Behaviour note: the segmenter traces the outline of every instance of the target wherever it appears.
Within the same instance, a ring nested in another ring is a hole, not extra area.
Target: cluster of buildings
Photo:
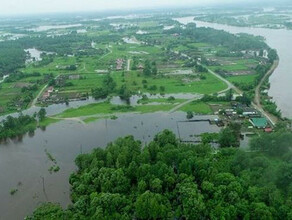
[[[52,86],[51,86],[47,88],[45,92],[44,92],[42,96],[42,100],[45,100],[49,98],[54,91],[54,87]]]
[[[241,51],[241,53],[248,56],[257,57],[261,56],[262,57],[268,59],[268,51],[266,50],[261,51],[259,50],[245,50]]]
[[[75,80],[80,79],[80,75],[78,74],[73,74],[69,75],[60,75],[56,78],[54,80],[54,86],[50,86],[47,88],[46,89],[42,95],[38,100],[38,102],[42,104],[57,103],[61,103],[66,101],[66,97],[63,96],[65,95],[60,94],[58,89],[56,89],[53,87],[59,88],[63,87],[67,85],[67,80]],[[80,100],[82,96],[79,94],[73,94],[75,95],[68,94],[68,99],[74,99]]]
[[[116,70],[121,71],[119,70],[123,70],[123,66],[125,61],[123,60],[125,59],[117,59],[116,62]]]
[[[232,121],[234,121],[242,119],[248,119],[252,126],[248,127],[251,128],[262,129],[266,132],[272,132],[272,129],[267,119],[260,114],[255,108],[245,105],[234,102],[230,104],[232,104],[232,108],[221,110],[222,114]]]

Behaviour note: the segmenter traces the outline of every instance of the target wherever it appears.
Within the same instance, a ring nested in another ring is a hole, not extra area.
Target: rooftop
[[[261,128],[266,128],[266,127],[268,123],[266,118],[251,118],[250,120],[254,127]]]

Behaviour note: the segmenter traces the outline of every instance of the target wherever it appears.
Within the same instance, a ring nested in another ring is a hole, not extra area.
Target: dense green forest
[[[0,42],[0,76],[4,74],[10,73],[15,71],[15,70],[19,68],[24,67],[25,63],[26,54],[20,44],[15,42],[10,41],[8,42]]]
[[[256,138],[251,145],[253,152],[245,152],[235,148],[222,148],[216,151],[208,145],[188,145],[179,143],[173,133],[167,130],[157,134],[153,141],[144,147],[131,136],[120,138],[113,143],[108,144],[106,149],[97,148],[92,153],[79,155],[75,160],[78,170],[70,176],[72,204],[64,211],[59,205],[50,203],[41,205],[28,219],[292,219],[292,202],[291,198],[292,190],[292,155],[290,150],[292,134],[282,125],[276,127],[276,132],[271,135],[267,134]]]
[[[208,43],[213,45],[222,46],[227,48],[232,51],[237,51],[253,49],[267,49],[268,47],[263,38],[254,36],[247,34],[239,34],[235,35],[222,30],[216,30],[211,28],[207,28],[203,27],[197,28],[195,24],[188,24],[185,29],[178,27],[168,30],[163,31],[166,34],[171,34],[180,33],[180,38],[173,41],[173,45],[174,44],[180,45],[178,44],[184,45],[184,43],[181,43],[179,39],[184,39],[185,43],[187,39],[193,42],[201,43],[199,42]]]

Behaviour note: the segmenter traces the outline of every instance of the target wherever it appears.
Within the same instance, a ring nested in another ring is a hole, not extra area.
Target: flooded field
[[[0,219],[20,219],[33,210],[38,205],[42,202],[50,201],[59,203],[65,208],[70,202],[69,196],[70,186],[68,182],[69,176],[75,169],[74,160],[79,153],[85,153],[89,152],[96,147],[105,147],[107,143],[113,141],[119,137],[131,135],[140,140],[144,144],[149,143],[157,133],[165,129],[169,129],[178,135],[177,121],[183,121],[187,119],[185,113],[180,112],[172,114],[162,113],[140,114],[129,114],[119,115],[117,120],[104,119],[84,125],[77,122],[63,121],[51,125],[44,130],[37,130],[33,136],[26,135],[20,140],[9,141],[0,145],[0,172],[1,184],[0,195],[1,199],[0,204]],[[184,140],[196,140],[196,135],[206,132],[217,132],[221,129],[215,125],[211,125],[207,122],[199,122],[197,123],[184,123],[179,125],[180,137]],[[48,170],[52,164],[46,155],[46,151],[50,153],[56,160],[60,170],[59,172],[50,174]],[[194,119],[213,119],[217,116],[195,116]],[[19,190],[15,195],[11,196],[9,191],[16,188]],[[18,210],[16,213],[11,210]]]

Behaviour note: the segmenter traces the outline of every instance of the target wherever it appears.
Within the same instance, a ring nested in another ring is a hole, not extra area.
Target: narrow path
[[[86,63],[83,63],[83,67],[80,71],[84,72],[82,73],[87,73],[88,71],[86,67]]]
[[[225,92],[226,92],[231,89],[238,90],[239,93],[239,90],[231,83],[219,75],[212,71],[213,70],[208,69],[209,72],[220,80],[226,83],[228,87],[225,89],[218,92],[216,93],[221,94]],[[199,96],[195,98],[190,99],[176,106],[169,111],[169,113],[172,113],[178,110],[182,107],[194,101],[201,99],[204,96],[202,95]]]
[[[109,50],[109,52],[100,57],[98,60],[100,60],[107,56],[113,52],[112,49],[111,50],[109,46],[105,47]]]
[[[271,68],[270,69],[261,80],[257,86],[255,90],[255,95],[254,102],[252,103],[254,107],[258,110],[269,119],[273,126],[278,122],[278,118],[275,116],[265,111],[264,110],[261,104],[261,91],[260,89],[263,84],[268,77],[272,75],[272,74],[278,66],[279,64],[279,60],[275,60]]]
[[[72,118],[62,118],[50,116],[51,117],[47,117],[49,118],[58,120],[62,120],[75,121],[80,123],[84,125],[86,124],[82,119],[78,117]]]
[[[211,70],[207,68],[209,73],[210,73],[214,76],[218,78],[220,80],[226,83],[228,87],[228,88],[225,89],[219,92],[218,93],[218,94],[222,94],[222,93],[226,92],[231,89],[235,90],[238,94],[242,94],[242,91],[240,90],[229,81],[224,78],[218,74]]]
[[[261,80],[257,86],[255,92],[255,98],[254,100],[256,105],[261,106],[260,101],[260,91],[261,93],[260,89],[263,84],[267,78],[271,75],[278,66],[279,62],[278,60],[274,62],[271,68]]]
[[[131,60],[129,58],[127,61],[127,71],[130,71],[130,66]]]
[[[35,107],[37,102],[37,101],[41,95],[48,86],[48,84],[46,84],[37,95],[35,99],[32,101],[31,106],[31,107]]]
[[[169,111],[168,113],[172,113],[178,110],[182,107],[194,101],[201,99],[203,96],[204,95],[200,95],[200,96],[187,100],[184,102],[176,106],[170,110]]]

